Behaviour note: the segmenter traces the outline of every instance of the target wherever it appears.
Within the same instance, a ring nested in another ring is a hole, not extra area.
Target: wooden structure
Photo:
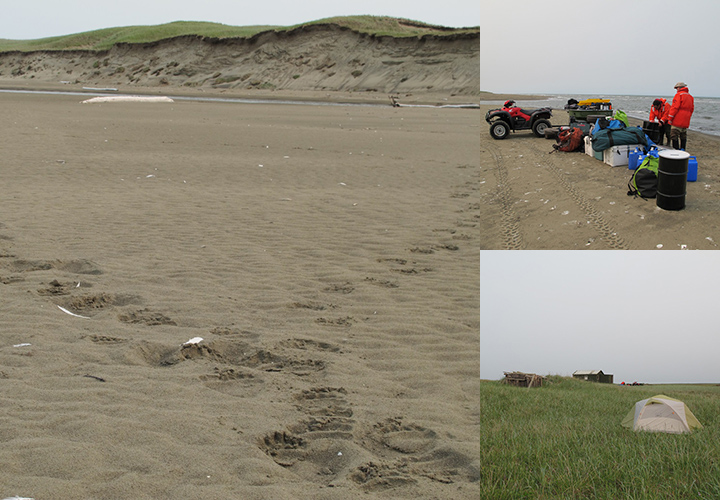
[[[519,372],[504,372],[505,378],[504,383],[520,387],[538,387],[542,386],[543,380],[546,378],[539,375]]]
[[[613,383],[613,374],[604,374],[602,370],[584,371],[578,370],[573,373],[573,377],[582,380],[603,383]]]

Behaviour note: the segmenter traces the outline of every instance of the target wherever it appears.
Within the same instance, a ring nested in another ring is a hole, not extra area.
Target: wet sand
[[[483,224],[487,183],[479,187],[490,151],[478,110],[456,109],[238,104],[198,102],[81,104],[78,96],[0,94],[3,109],[0,230],[0,286],[3,328],[0,337],[0,464],[0,495],[40,499],[317,498],[477,498],[479,475],[479,371],[478,262],[480,246],[501,240],[479,239],[478,226]],[[507,145],[529,142],[515,137]]]
[[[690,249],[715,250],[720,243],[720,161],[717,154],[720,137],[689,131],[687,151],[698,158],[698,181],[688,183],[684,210],[669,211],[658,208],[655,199],[645,200],[627,195],[631,171],[625,166],[612,167],[583,153],[552,153],[555,141],[536,137],[529,131],[516,132],[504,140],[493,140],[489,133],[489,126],[484,120],[485,112],[495,106],[481,105],[481,113],[483,117],[480,136],[481,202],[480,232],[482,249],[549,249],[558,250],[581,249],[631,249],[658,250]],[[552,125],[567,125],[570,120],[565,111],[554,110]],[[640,120],[631,120],[631,125],[641,125]]]

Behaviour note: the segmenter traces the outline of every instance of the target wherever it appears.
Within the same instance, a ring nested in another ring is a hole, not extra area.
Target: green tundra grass
[[[548,384],[540,388],[518,388],[492,381],[481,382],[481,499],[495,500],[544,499],[600,499],[615,500],[648,499],[720,499],[720,387],[713,385],[664,385],[624,386],[586,382],[551,375]],[[676,435],[660,433],[635,432],[620,425],[622,420],[638,401],[659,394],[664,394],[684,401],[704,427],[690,434]]]
[[[216,23],[183,21],[151,26],[137,26],[109,28],[61,36],[30,40],[14,40],[0,39],[0,51],[77,50],[106,50],[118,43],[147,43],[169,38],[186,35],[196,35],[215,38],[241,38],[250,37],[261,32],[275,30],[288,30],[309,24],[332,23],[361,32],[377,35],[385,35],[398,37],[421,36],[426,34],[445,35],[469,32],[479,32],[479,28],[446,28],[404,19],[382,16],[343,16],[323,19],[290,27],[274,26],[232,26]]]

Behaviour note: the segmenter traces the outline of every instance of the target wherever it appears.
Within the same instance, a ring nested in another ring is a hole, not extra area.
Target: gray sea
[[[595,95],[576,94],[574,95],[548,95],[546,100],[529,100],[515,99],[518,106],[529,109],[547,106],[557,109],[563,109],[569,99],[573,98],[579,101],[591,98],[597,98],[610,99],[614,109],[619,109],[625,112],[628,116],[644,120],[648,119],[651,106],[654,99],[660,97],[665,98],[670,104],[673,95],[661,96]],[[720,136],[720,98],[694,97],[695,107],[689,129],[709,134]],[[488,101],[487,104],[502,104],[502,101]]]

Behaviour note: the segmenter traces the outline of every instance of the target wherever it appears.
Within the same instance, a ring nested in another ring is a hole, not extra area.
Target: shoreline
[[[488,92],[481,91],[479,97],[480,101],[493,101],[497,100],[504,101],[510,99],[535,100],[544,100],[549,98],[549,96],[518,94],[496,94]]]
[[[117,91],[105,91],[101,88],[95,89],[83,88],[85,85],[41,82],[29,82],[21,84],[17,82],[0,78],[0,90],[23,92],[40,92],[57,93],[68,92],[92,95],[100,94],[104,95],[133,94],[137,95],[190,97],[220,99],[238,99],[280,101],[292,100],[293,101],[342,104],[368,104],[392,106],[390,95],[399,96],[399,102],[406,104],[437,105],[450,104],[482,104],[480,96],[464,95],[455,95],[437,92],[393,93],[388,94],[376,92],[287,90],[237,89],[217,89],[205,90],[170,86],[166,87],[134,86],[122,85],[115,87]]]

